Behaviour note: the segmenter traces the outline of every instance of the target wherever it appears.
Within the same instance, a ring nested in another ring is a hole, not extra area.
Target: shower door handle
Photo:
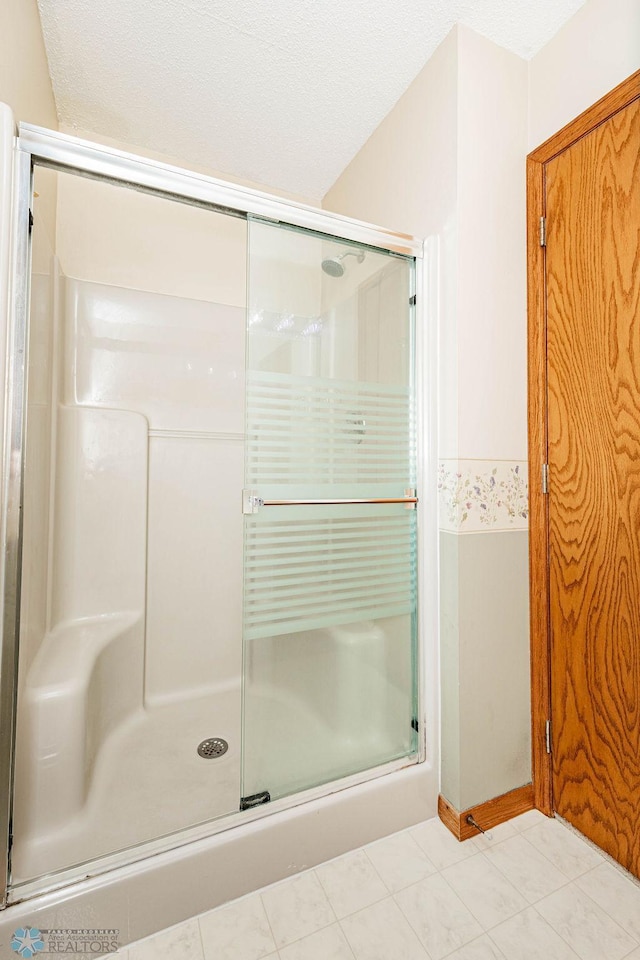
[[[409,509],[415,509],[419,500],[414,489],[406,488],[404,497],[390,498],[342,498],[320,499],[263,499],[251,490],[243,490],[243,514],[256,514],[261,507],[277,506],[363,504],[404,504]]]

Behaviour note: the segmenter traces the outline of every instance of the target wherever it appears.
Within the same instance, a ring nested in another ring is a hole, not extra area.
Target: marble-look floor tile
[[[534,809],[526,812],[514,818],[510,821],[516,832],[521,833],[541,823],[545,822],[549,819],[540,810]]]
[[[280,950],[280,960],[354,960],[354,956],[348,944],[345,936],[340,926],[336,923],[285,947]]]
[[[276,945],[279,948],[308,935],[334,922],[336,918],[317,876],[312,872],[307,872],[291,879],[262,890],[262,899],[273,934]]]
[[[339,920],[387,896],[389,892],[373,866],[364,850],[358,850],[345,856],[317,867],[315,871]]]
[[[528,842],[525,835],[516,834],[515,836],[486,851],[485,855],[490,862],[500,870],[529,903],[534,903],[568,883],[568,879],[538,849]]]
[[[399,908],[392,898],[388,898],[359,912],[340,922],[356,960],[429,960],[427,955],[418,938]]]
[[[507,821],[489,829],[484,835],[480,834],[471,838],[469,842],[473,844],[477,850],[482,851],[489,849],[510,838],[516,836],[516,832],[511,822]]]
[[[199,919],[205,960],[260,960],[275,951],[276,947],[262,901],[258,893],[203,914]]]
[[[537,910],[565,941],[571,944],[575,952],[584,960],[621,960],[638,945],[638,941],[628,934],[589,897],[576,885],[572,883],[547,897],[536,905]]]
[[[601,907],[633,937],[640,942],[640,886],[609,863],[605,862],[575,880],[576,885]]]
[[[602,863],[603,859],[594,849],[578,836],[557,820],[545,818],[545,822],[539,824],[526,831],[526,839],[533,844],[563,873],[570,879],[574,879]]]
[[[204,960],[199,927],[197,919],[193,919],[159,932],[148,938],[129,945],[128,950],[128,960]]]
[[[477,939],[465,945],[448,956],[445,960],[505,960],[505,956],[499,949],[489,936],[485,934]]]
[[[482,928],[464,904],[441,875],[436,874],[396,894],[395,899],[403,913],[417,934],[432,960],[440,960],[455,949],[476,938],[482,933]]]
[[[493,929],[489,935],[508,960],[577,960],[577,955],[571,948],[541,916],[534,907],[529,907]]]
[[[525,908],[527,904],[523,897],[498,869],[494,867],[484,854],[477,855],[447,868],[441,873],[460,897],[485,930],[489,929]]]
[[[125,947],[113,956],[123,960],[577,960],[640,960],[640,887],[558,820],[548,819],[537,811],[530,811],[492,830],[492,840],[481,836],[460,844],[438,819],[427,821],[217,909]]]
[[[366,846],[365,850],[377,872],[391,892],[396,892],[436,872],[435,867],[425,852],[408,832],[404,832],[386,838]]]
[[[469,841],[459,842],[437,817],[416,826],[409,831],[411,835],[426,854],[438,871],[477,854],[477,848]]]

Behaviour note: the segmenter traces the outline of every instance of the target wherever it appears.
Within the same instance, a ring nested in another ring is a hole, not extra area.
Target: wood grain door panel
[[[640,877],[640,101],[636,100],[545,165],[547,233],[546,267],[549,500],[549,537],[553,790],[555,810],[630,870]]]

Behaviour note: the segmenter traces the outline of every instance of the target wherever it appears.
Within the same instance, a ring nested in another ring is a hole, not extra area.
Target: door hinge
[[[416,294],[413,294],[410,298],[409,303],[411,306],[415,306],[417,302],[417,298]]]
[[[551,735],[551,719],[547,719],[545,726],[545,736],[546,750],[547,754],[552,754]]]
[[[547,232],[546,221],[546,216],[540,217],[539,230],[539,241],[541,247],[546,247],[546,236]]]
[[[542,475],[541,479],[542,491],[543,494],[549,494],[549,466],[546,462],[542,466]]]
[[[419,732],[419,722],[417,718],[418,717],[413,717],[411,721],[411,725],[412,729],[416,732]]]
[[[28,230],[29,228],[29,233],[31,234],[33,228],[34,220],[33,214],[31,210],[29,210],[29,225]]]

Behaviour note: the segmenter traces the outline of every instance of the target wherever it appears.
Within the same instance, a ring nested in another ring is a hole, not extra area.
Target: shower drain
[[[198,755],[206,759],[214,759],[224,755],[227,751],[229,746],[227,741],[221,738],[209,738],[204,740],[198,745],[197,750]]]

